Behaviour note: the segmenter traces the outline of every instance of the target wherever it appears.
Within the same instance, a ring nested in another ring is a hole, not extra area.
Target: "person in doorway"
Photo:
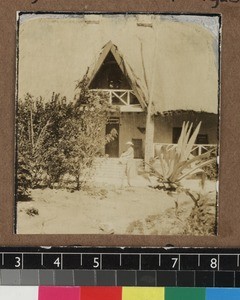
[[[122,153],[122,154],[120,157],[120,163],[124,165],[125,165],[124,175],[128,176],[127,177],[127,181],[129,186],[132,186],[132,180],[136,175],[136,168],[134,158],[134,144],[130,141],[126,143],[127,147],[128,147],[126,151]]]

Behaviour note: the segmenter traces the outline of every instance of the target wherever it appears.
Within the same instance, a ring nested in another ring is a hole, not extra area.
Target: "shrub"
[[[21,153],[19,153],[18,158],[17,170],[17,174],[16,183],[18,200],[20,199],[18,198],[23,198],[27,196],[30,196],[30,192],[29,189],[31,186],[32,178],[31,173],[29,169],[29,167]]]
[[[17,178],[18,176],[17,191],[18,195],[27,193],[28,189],[38,187],[46,183],[46,178],[49,187],[53,187],[57,184],[60,184],[61,179],[65,174],[69,174],[75,178],[76,188],[80,189],[85,181],[91,174],[95,157],[100,156],[105,144],[113,140],[118,133],[114,130],[109,134],[105,135],[105,126],[108,120],[109,114],[113,109],[109,104],[106,95],[89,91],[87,87],[87,80],[85,77],[77,86],[80,91],[78,98],[75,99],[75,103],[67,102],[65,97],[60,97],[60,95],[53,93],[51,100],[47,101],[41,98],[36,99],[28,93],[23,101],[19,99],[17,111],[17,150],[18,154],[17,169]]]
[[[215,202],[217,201],[212,201],[209,194],[204,194],[206,195],[200,194],[197,203],[198,204],[194,206],[187,220],[187,222],[184,230],[184,234],[199,235],[212,235],[216,234],[216,213]]]
[[[200,129],[201,124],[200,122],[192,134],[192,128],[193,124],[186,123],[184,122],[179,140],[177,145],[175,146],[170,145],[166,147],[161,148],[157,157],[151,161],[150,165],[152,173],[157,177],[161,188],[170,192],[176,192],[181,185],[181,181],[186,178],[195,174],[204,173],[204,169],[203,168],[211,164],[215,161],[215,157],[211,157],[212,150],[200,155],[194,156],[191,153],[193,147],[197,136]]]

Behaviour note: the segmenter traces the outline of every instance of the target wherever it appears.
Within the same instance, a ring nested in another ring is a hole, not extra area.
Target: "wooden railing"
[[[91,91],[95,92],[102,93],[106,94],[109,100],[109,104],[114,105],[116,105],[137,106],[135,105],[139,106],[139,104],[133,90],[121,89],[116,89],[118,90],[112,89],[91,89]]]
[[[217,149],[217,145],[215,144],[195,144],[192,149],[191,152],[192,155],[197,156],[195,155],[200,155],[210,150],[215,150]],[[154,156],[157,156],[159,151],[160,151],[162,147],[164,147],[170,149],[178,146],[176,145],[178,144],[160,143],[154,143]]]

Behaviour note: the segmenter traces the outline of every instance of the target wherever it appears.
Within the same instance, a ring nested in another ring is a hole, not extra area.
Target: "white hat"
[[[134,144],[130,141],[129,141],[125,144],[128,145],[134,146]]]

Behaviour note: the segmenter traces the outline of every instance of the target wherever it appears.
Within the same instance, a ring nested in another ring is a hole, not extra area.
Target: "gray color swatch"
[[[40,285],[45,286],[50,286],[54,285],[54,281],[53,272],[52,270],[40,270],[39,273]]]
[[[97,277],[97,286],[114,286],[116,285],[116,281],[115,279],[116,275],[114,270],[110,271],[96,271]]]
[[[176,286],[177,281],[176,280],[176,271],[158,271],[157,274],[157,286],[172,286],[172,287]]]
[[[4,285],[20,285],[20,270],[8,270],[4,269],[2,270],[1,271],[1,284]]]
[[[55,284],[58,286],[69,286],[74,285],[73,276],[73,271],[71,270],[55,270]]]
[[[178,272],[177,273],[177,286],[182,287],[194,287],[195,283],[194,276],[194,272],[192,271],[180,271]]]
[[[117,271],[117,285],[120,286],[135,286],[136,284],[136,282],[135,271]]]
[[[95,280],[94,271],[88,270],[75,270],[74,273],[75,285],[84,286],[94,286],[95,284]]]
[[[37,270],[21,270],[21,285],[35,286],[39,285],[39,271]]]
[[[156,286],[156,272],[154,271],[137,271],[137,285],[140,286]]]

